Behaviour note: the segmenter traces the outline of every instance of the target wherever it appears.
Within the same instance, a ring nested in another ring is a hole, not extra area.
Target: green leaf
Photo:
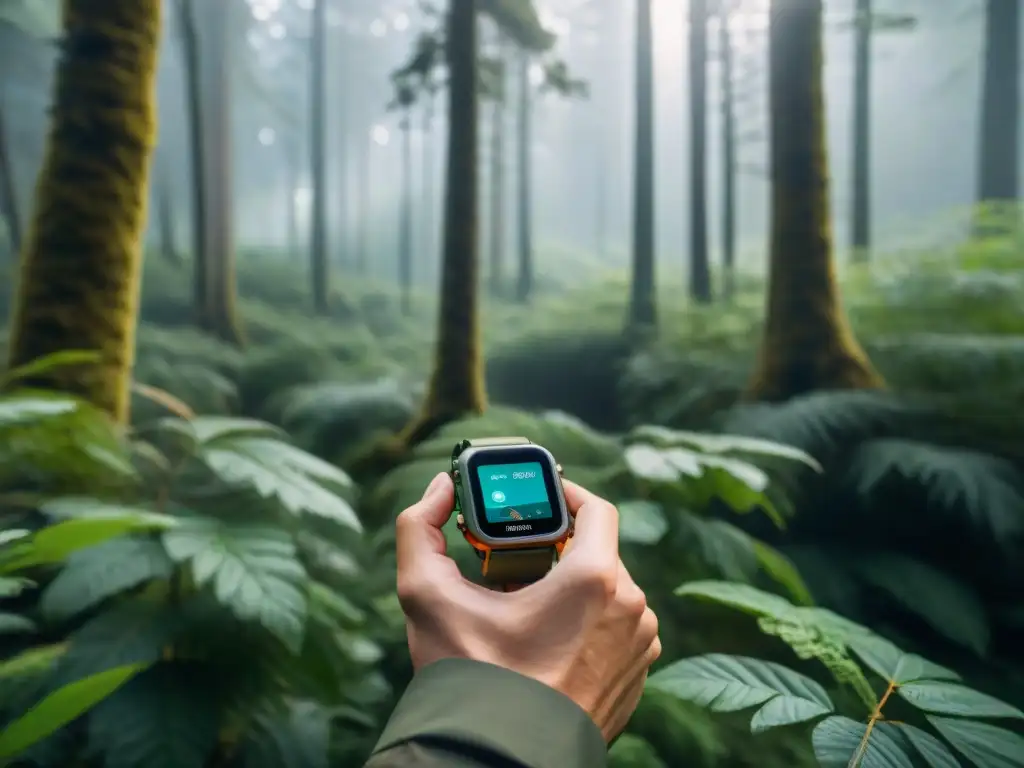
[[[124,538],[112,540],[72,554],[64,567],[43,593],[40,604],[44,616],[53,621],[62,621],[94,607],[106,599],[153,579],[169,579],[172,573],[172,564],[160,543],[151,539]]]
[[[893,553],[875,553],[858,557],[852,565],[860,578],[891,597],[907,610],[919,616],[937,632],[983,656],[987,653],[991,637],[990,626],[987,614],[978,595],[963,583],[928,565],[909,557]]]
[[[50,645],[31,648],[16,655],[0,662],[0,681],[35,674],[48,669],[65,654],[68,646],[64,643]]]
[[[798,605],[810,606],[814,605],[813,597],[798,569],[787,557],[777,550],[755,539],[752,539],[755,555],[762,571],[784,589],[792,602]]]
[[[812,743],[815,756],[822,768],[848,768],[859,749],[868,726],[842,716],[833,716],[824,720],[816,726],[812,734]],[[914,768],[913,761],[902,743],[885,730],[874,727],[868,739],[867,746],[858,764],[860,768]]]
[[[0,531],[0,547],[7,545],[31,535],[31,531],[26,529],[10,529],[6,530]]]
[[[71,519],[46,527],[35,534],[27,541],[15,548],[10,559],[0,562],[0,573],[7,573],[35,566],[62,562],[73,553],[120,536],[136,533],[171,529],[179,523],[175,518],[150,512],[125,510],[120,513],[111,512],[86,518]]]
[[[28,579],[17,577],[0,577],[0,599],[5,598],[17,597],[27,589],[35,586],[35,583]]]
[[[9,613],[0,611],[0,637],[7,635],[18,634],[31,634],[36,632],[36,626],[34,622],[26,617],[13,613]]]
[[[177,768],[206,765],[216,746],[221,714],[211,681],[209,669],[196,665],[174,662],[159,664],[148,670],[98,706],[89,717],[89,742],[105,753],[104,768]]]
[[[795,607],[782,598],[747,585],[718,581],[693,581],[680,586],[673,593],[679,596],[695,597],[724,605],[756,615],[781,615],[789,612]]]
[[[1022,768],[1024,764],[1024,737],[1002,728],[986,723],[965,719],[928,716],[928,721],[955,749],[979,768]]]
[[[959,684],[941,681],[921,680],[901,686],[897,689],[901,697],[914,706],[926,712],[935,714],[970,717],[1013,718],[1024,719],[1024,712],[996,698]]]
[[[654,440],[666,445],[681,445],[690,447],[707,454],[736,454],[744,456],[781,458],[801,463],[820,473],[823,469],[818,461],[804,451],[797,448],[772,441],[737,435],[709,434],[688,431],[674,430],[658,425],[645,425],[635,429],[631,436]]]
[[[291,703],[285,712],[277,712],[258,716],[248,735],[248,740],[243,749],[245,768],[329,768],[330,712],[316,703],[301,701]]]
[[[922,679],[956,681],[960,679],[957,673],[914,654],[906,653],[890,642],[878,636],[862,636],[850,639],[848,645],[869,668],[889,682],[902,685]]]
[[[909,740],[915,749],[920,755],[929,768],[960,768],[960,763],[944,743],[930,734],[923,730],[905,723],[898,723],[890,726]]]
[[[63,687],[48,696],[23,716],[9,725],[0,734],[0,760],[8,760],[57,731],[80,716],[110,695],[143,669],[144,665],[135,664],[115,668],[80,680]]]
[[[650,677],[647,684],[650,688],[664,692],[716,712],[733,712],[764,704],[754,717],[750,727],[756,732],[783,725],[803,722],[833,711],[833,705],[824,689],[816,682],[780,665],[746,657],[712,654],[682,660],[669,665]]]
[[[641,444],[628,445],[624,452],[624,459],[630,471],[638,477],[646,480],[662,482],[673,482],[680,479],[682,472],[679,466],[670,461],[666,453],[649,445]],[[699,465],[694,464],[699,477]]]
[[[668,524],[659,504],[644,500],[635,500],[618,503],[619,517],[619,532],[620,542],[644,545],[653,545],[661,541],[668,529]]]
[[[306,572],[297,558],[295,545],[286,533],[277,529],[262,527],[229,526],[211,521],[198,521],[164,534],[164,544],[173,561],[182,563],[189,562],[197,585],[201,587],[210,585],[218,602],[230,608],[236,617],[244,621],[255,620],[277,637],[295,654],[301,648],[307,615]]]
[[[250,437],[260,437],[278,440],[285,437],[285,433],[277,427],[255,419],[220,416],[202,416],[183,423],[181,425],[187,427],[200,445],[206,445],[219,441]]]
[[[352,483],[346,474],[286,443],[264,438],[247,437],[214,442],[201,450],[200,457],[212,470],[227,482],[249,485],[265,498],[275,498],[293,514],[304,512],[326,518],[360,532],[363,528],[350,503],[319,483],[348,487]]]
[[[0,430],[24,425],[53,417],[67,415],[79,410],[81,403],[75,399],[65,396],[31,392],[33,393],[17,393],[0,397]]]
[[[67,350],[44,356],[19,367],[6,371],[0,381],[6,388],[13,382],[47,373],[61,367],[93,363],[97,362],[101,357],[98,352],[73,350]],[[58,4],[49,0],[34,0],[36,5],[47,4],[58,8]],[[11,4],[12,0],[5,0],[0,6],[0,18],[4,17],[2,8]],[[13,0],[15,3],[20,2],[24,5],[33,0]]]

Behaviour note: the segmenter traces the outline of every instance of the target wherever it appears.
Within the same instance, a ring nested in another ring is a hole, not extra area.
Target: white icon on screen
[[[499,490],[495,490],[497,491],[492,492],[491,497],[494,502],[499,504],[504,502],[506,497],[504,493]]]

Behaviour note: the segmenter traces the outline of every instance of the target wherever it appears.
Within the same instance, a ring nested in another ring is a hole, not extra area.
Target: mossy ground
[[[625,276],[594,267],[593,283],[569,290],[554,280],[529,308],[494,300],[484,302],[484,337],[491,408],[484,416],[449,425],[393,468],[376,466],[362,496],[361,513],[367,526],[385,536],[396,513],[419,497],[426,482],[443,467],[454,438],[499,433],[527,435],[554,451],[573,479],[615,498],[605,471],[620,453],[612,434],[641,422],[701,428],[738,398],[752,371],[763,315],[763,286],[759,278],[744,276],[730,306],[689,307],[666,276],[660,298],[661,331],[656,342],[640,347],[622,337],[627,295]],[[397,292],[387,285],[335,279],[340,291],[337,317],[313,319],[305,271],[268,253],[239,257],[239,305],[250,345],[244,351],[216,342],[188,326],[191,307],[189,273],[151,258],[144,281],[135,380],[174,395],[198,412],[246,414],[282,425],[303,448],[348,467],[357,461],[367,447],[400,429],[416,410],[431,360],[436,304],[424,294],[417,297],[410,317],[401,316]],[[978,397],[1019,410],[1024,396],[1024,271],[1013,244],[994,241],[943,254],[907,255],[844,275],[844,301],[855,333],[889,384],[900,391]],[[797,728],[754,739],[742,719],[713,717],[685,705],[648,698],[634,720],[630,737],[614,747],[612,764],[620,768],[672,766],[810,766],[807,732]],[[671,586],[701,575],[681,559],[672,564],[649,561],[625,552],[661,615],[667,660],[705,651],[739,652],[768,658],[781,652],[749,625],[697,616],[673,603]],[[138,394],[131,403],[135,422],[165,414],[164,406]],[[454,555],[472,575],[473,555],[457,535],[447,536]]]

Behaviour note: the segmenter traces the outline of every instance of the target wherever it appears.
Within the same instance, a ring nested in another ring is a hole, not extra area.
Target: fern
[[[984,721],[987,717],[1024,721],[1024,711],[961,684],[956,673],[913,654],[909,654],[863,627],[822,609],[793,606],[781,598],[745,586],[719,582],[685,584],[677,593],[708,599],[758,616],[762,630],[785,641],[801,659],[820,661],[838,682],[855,687],[867,715],[860,721],[837,714],[837,707],[818,683],[780,665],[748,658],[715,654],[676,661],[649,677],[648,686],[723,713],[758,707],[750,723],[754,733],[781,726],[817,720],[811,739],[815,754],[822,767],[913,768],[920,760],[934,766],[956,766],[958,753],[979,768],[1020,765],[1024,749],[1024,736]],[[917,711],[920,725],[886,718],[886,706],[896,697]],[[879,676],[886,686],[882,696],[876,696],[864,672]]]

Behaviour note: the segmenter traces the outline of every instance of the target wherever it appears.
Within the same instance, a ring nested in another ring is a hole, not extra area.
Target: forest
[[[359,768],[412,675],[395,582],[394,519],[449,462],[454,441],[521,434],[551,450],[570,478],[618,505],[621,556],[659,616],[663,650],[632,721],[608,752],[612,768],[1012,768],[1024,766],[1024,219],[1021,207],[1021,5],[1015,0],[0,0],[0,268],[4,277],[0,407],[0,765],[45,768]],[[477,558],[453,528],[448,548],[469,579],[480,579]]]

